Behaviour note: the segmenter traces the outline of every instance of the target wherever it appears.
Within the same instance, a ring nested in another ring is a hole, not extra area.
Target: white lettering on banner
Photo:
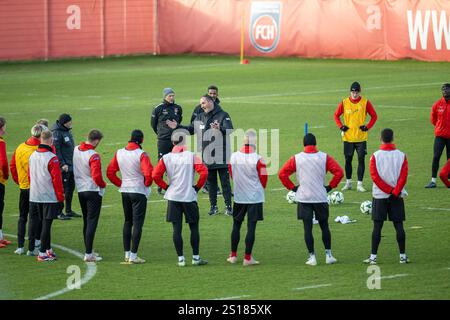
[[[66,13],[71,15],[67,18],[66,23],[67,29],[72,30],[77,29],[81,29],[81,10],[79,6],[77,5],[71,5],[67,7]]]
[[[380,7],[377,5],[372,5],[368,6],[366,11],[369,16],[367,19],[366,24],[368,30],[381,30],[381,18],[382,16]]]
[[[417,37],[419,37],[421,49],[427,50],[427,45],[429,29],[430,17],[431,17],[432,26],[435,45],[436,50],[442,50],[442,36],[445,40],[447,50],[450,50],[450,19],[447,21],[446,11],[441,11],[439,18],[438,16],[438,12],[434,10],[426,10],[424,16],[424,20],[422,20],[422,11],[418,10],[414,19],[412,10],[407,10],[407,18],[410,42],[410,46],[412,50],[417,50]]]
[[[436,49],[441,51],[442,45],[442,32],[444,35],[447,50],[450,50],[450,18],[449,20],[449,24],[447,24],[447,20],[446,13],[445,11],[441,11],[441,13],[439,23],[439,28],[438,25],[437,11],[432,11],[433,30]]]
[[[273,40],[275,37],[275,26],[273,25],[258,25],[257,27],[256,25],[256,30],[255,35],[256,39],[271,40]]]

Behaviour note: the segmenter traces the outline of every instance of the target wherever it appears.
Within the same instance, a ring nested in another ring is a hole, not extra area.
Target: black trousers
[[[3,217],[4,205],[5,187],[6,186],[1,183],[0,184],[0,230],[2,229],[3,223]]]
[[[133,253],[137,253],[142,233],[143,224],[145,219],[147,203],[147,199],[145,195],[137,193],[122,193],[122,200],[124,215],[125,219],[123,229],[123,239],[124,251],[130,251]]]
[[[231,188],[228,168],[221,168],[219,169],[208,169],[208,176],[207,180],[209,184],[209,198],[211,206],[217,205],[217,190],[218,186],[217,177],[217,173],[219,176],[222,188],[222,192],[225,202],[226,206],[231,206]]]
[[[28,221],[29,213],[29,189],[20,189],[19,202],[19,209],[18,230],[17,234],[18,238],[18,247],[20,248],[24,247],[25,240],[26,226]],[[34,236],[35,240],[40,238],[40,233],[42,230],[42,225],[43,224],[39,223],[39,228]],[[31,229],[29,225],[28,231],[28,235],[31,240],[32,236],[30,235]],[[34,250],[34,243],[33,248]],[[31,221],[30,224],[31,226]]]
[[[247,220],[247,232],[245,240],[245,254],[250,255],[252,251],[255,240],[255,233],[256,229],[257,221]],[[236,252],[238,248],[238,245],[240,241],[240,231],[243,221],[238,221],[240,220],[233,219],[233,227],[231,235],[231,251]]]
[[[310,253],[314,253],[314,240],[312,230],[313,232],[313,224],[312,219],[303,219],[304,227],[304,237],[307,248],[309,252]],[[322,232],[322,239],[325,249],[331,249],[331,233],[329,227],[328,220],[319,220],[319,224]]]
[[[357,175],[358,181],[363,181],[365,170],[365,156],[367,153],[367,143],[366,141],[354,143],[344,141],[345,170],[346,179],[351,179],[352,175],[352,161],[355,149],[358,156],[358,162]]]
[[[93,249],[93,244],[98,223],[102,204],[102,198],[97,191],[88,191],[86,192],[79,192],[78,196],[83,217],[83,237],[85,245],[86,254],[91,254]]]
[[[73,194],[75,187],[74,173],[69,171],[70,172],[62,172],[63,183],[65,198],[65,212],[69,214],[72,210],[72,204]]]
[[[372,254],[377,254],[378,248],[381,241],[381,232],[383,227],[384,221],[380,220],[374,220],[374,226],[372,234]],[[399,221],[395,222],[394,220],[393,224],[396,231],[396,237],[399,249],[400,254],[404,254],[405,253],[405,249],[406,237],[402,221]]]
[[[435,137],[434,144],[433,153],[434,153],[433,157],[432,166],[432,178],[436,178],[439,168],[439,164],[440,158],[443,152],[444,148],[446,148],[446,152],[447,160],[450,159],[450,139],[446,139],[441,137]]]
[[[181,219],[180,221],[172,222],[173,228],[173,242],[178,256],[183,256],[183,247],[182,228],[183,223]],[[191,232],[190,241],[194,256],[199,254],[199,244],[200,240],[199,229],[199,225],[198,221],[194,223],[189,223],[190,230]]]
[[[30,202],[30,233],[31,237],[29,240],[29,249],[30,251],[34,250],[35,233],[37,233],[39,220],[42,221],[42,230],[40,236],[41,243],[40,250],[41,253],[45,253],[47,250],[51,249],[51,229],[53,220],[57,217],[61,207],[59,203],[38,203]]]
[[[172,151],[173,145],[170,139],[168,140],[162,140],[158,139],[157,142],[158,156],[158,160],[162,158],[165,154],[169,153]]]

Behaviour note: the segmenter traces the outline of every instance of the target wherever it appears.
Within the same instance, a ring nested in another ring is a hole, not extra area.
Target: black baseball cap
[[[361,91],[361,87],[359,83],[360,82],[353,82],[351,86],[350,91],[356,91],[360,92]]]

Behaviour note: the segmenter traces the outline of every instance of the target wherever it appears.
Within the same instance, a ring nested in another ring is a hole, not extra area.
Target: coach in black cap
[[[171,141],[171,137],[173,130],[166,123],[167,120],[175,121],[180,124],[182,120],[182,106],[175,104],[175,91],[171,88],[163,88],[163,102],[154,108],[151,117],[151,126],[157,135],[158,160],[162,158],[162,156],[170,152],[171,152],[173,145]],[[162,194],[162,189],[158,187],[158,193]]]
[[[72,117],[68,114],[65,113],[60,115],[58,119],[52,128],[54,145],[56,150],[56,154],[59,160],[62,174],[65,197],[65,216],[62,212],[58,215],[58,219],[63,220],[67,220],[73,217],[81,217],[81,215],[72,211],[72,200],[75,187],[75,183],[73,171],[73,154],[75,145],[71,131],[72,127]]]

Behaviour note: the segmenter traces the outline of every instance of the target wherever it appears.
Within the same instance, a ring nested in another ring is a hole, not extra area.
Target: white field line
[[[125,145],[127,143],[123,142],[116,142],[114,143],[107,143],[104,145],[111,146],[123,144]]]
[[[450,211],[450,209],[446,208],[441,208],[425,207],[421,207],[420,209],[430,210],[437,211]]]
[[[411,121],[415,120],[417,119],[409,118],[405,118],[403,119],[398,119],[390,120],[394,122]]]
[[[165,199],[161,199],[163,200],[148,200],[147,203],[152,203],[160,202],[164,202],[168,201]]]
[[[279,101],[269,102],[248,101],[238,100],[234,100],[231,102],[242,104],[248,104],[269,105],[289,105],[310,106],[321,106],[332,107],[330,106],[336,107],[337,104],[327,103],[319,103],[297,102],[277,102]],[[377,105],[378,108],[384,108],[395,109],[393,108],[402,109],[421,109],[425,110],[427,108],[421,107],[412,106],[396,105]]]
[[[250,297],[250,295],[243,295],[239,296],[233,296],[229,297],[215,298],[211,300],[233,300],[237,299]]]
[[[409,276],[409,274],[393,274],[395,275],[383,276],[375,278],[376,279],[392,279],[396,278]]]
[[[102,205],[101,208],[106,208],[113,207],[113,205]]]
[[[76,110],[83,111],[93,110],[95,108],[89,107],[83,107],[85,108],[80,108]]]
[[[83,285],[90,281],[96,274],[97,270],[97,267],[95,263],[86,263],[87,267],[87,270],[81,280],[81,285]],[[66,287],[62,289],[54,292],[47,295],[36,298],[35,300],[46,300],[60,295],[75,289],[70,289]],[[84,255],[78,251],[56,244],[52,243],[52,246],[75,256],[78,258],[83,259]],[[10,234],[5,234],[6,236],[17,238],[17,236]]]
[[[306,95],[319,94],[323,94],[323,90],[313,90],[315,91],[288,92],[271,94],[267,94],[248,96],[221,98],[221,100],[246,99],[252,98],[267,97],[273,97],[296,96]],[[442,85],[440,82],[432,82],[428,83],[421,83],[411,84],[399,85],[383,86],[371,87],[365,88],[365,91],[372,90],[384,90],[389,89],[406,88],[410,88],[427,86]],[[336,89],[332,90],[327,90],[327,92],[347,92],[347,90],[341,89]]]
[[[324,287],[328,287],[333,285],[331,284],[320,284],[320,285],[304,286],[306,287],[293,288],[292,290],[300,291],[305,290],[319,288]]]
[[[284,190],[289,191],[285,188],[273,188],[275,189],[270,189],[270,191],[282,191]]]

